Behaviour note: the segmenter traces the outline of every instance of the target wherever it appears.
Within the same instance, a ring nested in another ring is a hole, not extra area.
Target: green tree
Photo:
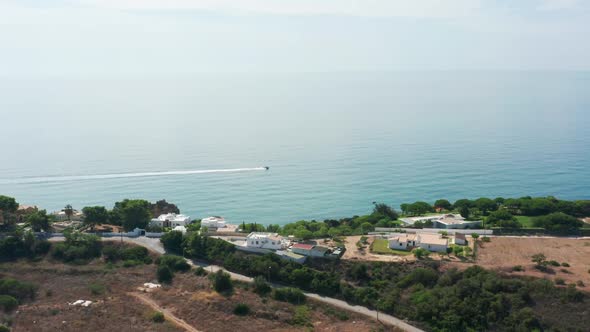
[[[475,207],[481,211],[483,215],[487,215],[489,211],[494,211],[498,208],[497,204],[494,200],[487,198],[480,198],[476,200],[475,199],[474,205],[475,203]]]
[[[32,213],[26,217],[26,221],[30,224],[32,229],[36,232],[45,231],[49,231],[51,227],[50,226],[50,217],[47,215],[46,210],[42,210]]]
[[[120,220],[122,225],[127,232],[136,228],[145,229],[149,222],[151,217],[150,210],[150,202],[143,200],[126,200],[116,203],[113,212],[117,215]]]
[[[453,204],[453,208],[460,211],[465,208],[469,209],[470,208],[474,207],[474,202],[468,199],[459,199]]]
[[[471,213],[469,207],[465,206],[461,206],[459,209],[460,214],[463,218],[468,219],[470,217]]]
[[[97,224],[102,224],[108,222],[109,214],[107,210],[104,206],[88,206],[90,207],[85,207],[81,210],[85,216],[84,222],[92,227]]]
[[[73,217],[74,210],[72,206],[73,205],[67,204],[64,208],[63,210],[66,215],[67,219],[70,220],[71,220],[72,215]]]
[[[582,217],[586,217],[590,216],[590,200],[577,200],[579,201],[575,201],[576,216]]]
[[[421,201],[419,201],[409,205],[407,208],[409,214],[414,215],[422,215],[428,212],[432,212],[433,210],[432,206],[429,203]]]
[[[2,195],[0,195],[0,210],[11,213],[15,213],[18,209],[19,205],[16,201],[15,198]]]
[[[444,199],[439,199],[434,203],[434,207],[439,208],[446,210],[450,210],[452,209],[452,205],[448,200]]]
[[[391,207],[388,205],[384,203],[378,203],[374,205],[373,214],[380,215],[384,216],[392,220],[397,220],[399,216],[397,212]]]
[[[166,250],[178,253],[181,253],[182,251],[183,236],[182,232],[178,231],[172,231],[165,233],[160,239],[160,241],[163,245]]]
[[[534,198],[530,199],[521,199],[521,204],[520,209],[523,215],[536,216],[545,215],[556,211],[557,207],[556,203],[552,199],[546,198]]]
[[[400,208],[402,212],[402,214],[407,215],[409,214],[409,208],[410,204],[406,203],[404,203],[400,205]]]
[[[297,238],[301,240],[309,240],[309,239],[313,238],[313,233],[305,228],[303,227],[301,227],[296,229],[293,235]]]
[[[583,226],[583,222],[574,217],[560,212],[556,212],[545,216],[541,216],[533,219],[534,226],[544,228],[550,231],[565,233],[574,232]]]
[[[490,213],[486,220],[488,226],[493,226],[509,228],[520,228],[521,226],[517,219],[507,210],[502,209],[494,212]]]

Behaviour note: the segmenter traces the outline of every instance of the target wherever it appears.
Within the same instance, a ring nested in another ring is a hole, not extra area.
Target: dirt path
[[[183,320],[177,317],[167,309],[160,306],[154,301],[145,294],[137,293],[128,293],[128,295],[132,296],[138,299],[145,304],[149,306],[153,309],[161,312],[165,315],[166,319],[170,321],[174,324],[190,332],[201,332]]]

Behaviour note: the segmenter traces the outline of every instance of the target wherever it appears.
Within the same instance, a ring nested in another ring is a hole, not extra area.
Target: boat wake
[[[242,172],[265,171],[269,169],[266,167],[256,167],[252,168],[219,169],[207,170],[193,170],[171,171],[149,172],[127,173],[106,174],[90,175],[57,176],[35,177],[11,179],[0,179],[0,184],[25,184],[36,183],[57,182],[80,181],[90,180],[113,179],[122,178],[145,177],[170,176],[202,174],[217,173],[235,173]]]

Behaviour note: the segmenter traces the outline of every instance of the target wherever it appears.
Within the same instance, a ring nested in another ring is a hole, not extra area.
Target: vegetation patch
[[[249,314],[250,312],[250,307],[246,304],[242,303],[238,303],[234,308],[233,313],[236,315],[241,316],[245,316]]]
[[[396,255],[407,256],[412,254],[411,252],[407,251],[400,250],[396,250],[389,248],[389,243],[387,239],[375,239],[372,243],[370,247],[371,252],[377,254]]]
[[[162,323],[166,321],[165,316],[162,312],[156,311],[158,312],[153,312],[150,316],[150,320],[155,323]]]

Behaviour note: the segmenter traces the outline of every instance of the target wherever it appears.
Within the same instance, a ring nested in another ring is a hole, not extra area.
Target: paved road
[[[304,292],[306,296],[317,301],[329,304],[339,308],[367,316],[374,319],[378,318],[382,322],[397,327],[405,331],[412,332],[423,332],[423,330],[417,328],[396,317],[375,311],[361,306],[351,305],[344,301],[312,293]],[[103,238],[103,241],[119,241],[136,244],[147,248],[155,253],[164,254],[165,251],[159,239],[142,237],[135,238],[121,237],[113,237],[111,238]],[[224,270],[221,266],[212,265],[187,259],[188,263],[193,266],[200,266],[204,268],[209,272],[215,273],[219,270]],[[253,282],[253,278],[225,270],[231,277],[232,279],[244,282]],[[63,241],[64,237],[55,237],[48,239],[51,241]],[[273,287],[284,287],[280,285],[272,284]]]

